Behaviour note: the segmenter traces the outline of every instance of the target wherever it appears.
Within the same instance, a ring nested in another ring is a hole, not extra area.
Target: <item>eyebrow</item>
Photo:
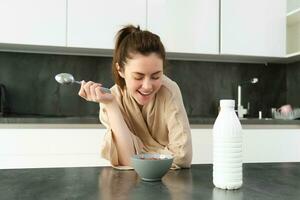
[[[161,73],[162,71],[161,70],[156,72],[155,72],[150,75],[155,75]],[[137,72],[132,72],[139,75],[145,75],[143,73]]]

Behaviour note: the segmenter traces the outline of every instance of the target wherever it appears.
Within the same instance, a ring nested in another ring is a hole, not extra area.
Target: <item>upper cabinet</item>
[[[298,0],[288,0],[287,3],[287,52],[288,56],[299,55],[300,53],[300,1]]]
[[[147,4],[147,29],[159,35],[165,47],[167,52],[205,54],[219,54],[219,0],[191,0],[187,1],[183,0],[148,0]]]
[[[284,57],[286,53],[286,47],[285,43],[286,35],[286,19],[285,15],[286,9],[286,1],[282,0],[253,0],[249,1],[233,0],[222,0],[221,3],[221,12],[220,10],[221,17],[220,46],[221,54],[241,55],[252,56]]]
[[[70,47],[96,48],[103,49],[114,49],[114,37],[119,29],[128,24],[139,25],[144,29],[146,26],[146,0],[132,0],[128,1],[120,0],[91,0],[87,1],[79,0],[68,0],[68,23],[67,28],[68,32],[67,39],[67,46]]]
[[[268,62],[272,59],[277,60],[284,58],[288,54],[300,54],[300,0],[288,0],[288,13],[286,17],[286,0],[251,0],[246,1],[236,0],[129,0],[87,0],[0,0],[0,22],[1,26],[0,37],[0,50],[39,52],[68,54],[99,55],[99,54],[111,56],[111,52],[114,48],[114,38],[118,30],[128,24],[139,25],[143,29],[147,29],[160,36],[168,54],[168,58],[229,61],[248,61]]]
[[[22,1],[18,0],[0,0],[0,22],[1,26],[0,37],[0,43],[24,44],[33,45],[60,46],[65,46],[66,42],[66,0],[26,0]]]

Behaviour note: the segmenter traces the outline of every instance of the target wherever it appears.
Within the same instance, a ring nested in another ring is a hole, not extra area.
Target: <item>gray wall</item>
[[[289,64],[287,67],[287,89],[288,87],[287,94],[287,103],[291,104],[294,107],[300,107],[300,62],[296,62],[296,63]]]
[[[102,81],[107,86],[112,86],[112,81],[110,75],[110,70],[111,58],[106,58],[71,56],[51,55],[16,53],[0,53],[0,83],[4,84],[7,88],[10,108],[12,114],[54,116],[88,116],[97,115],[99,105],[94,103],[86,102],[77,95],[80,85],[70,85],[62,86],[57,83],[54,78],[57,73],[66,72],[72,73],[78,80],[85,80]]]
[[[238,84],[253,77],[259,78],[259,82],[255,85],[247,84],[242,86],[242,103],[245,107],[250,102],[250,116],[257,117],[260,110],[263,112],[264,117],[271,117],[270,108],[279,106],[286,102],[286,67],[283,65],[275,65],[275,64],[266,66],[262,64],[250,64],[228,63],[200,62],[174,61],[170,61],[170,65],[172,66],[170,76],[174,78],[180,86],[182,91],[185,104],[189,116],[194,117],[212,117],[217,116],[219,100],[225,98],[235,99],[237,102],[237,88]]]
[[[91,80],[101,82],[107,87],[113,86],[113,82],[111,76],[111,58],[101,57],[75,56],[20,53],[0,52],[0,83],[5,84],[8,91],[9,104],[12,115],[57,116],[98,116],[98,104],[87,102],[77,96],[79,85],[73,85],[61,86],[55,82],[54,77],[57,73],[64,72],[72,73],[77,80]],[[182,91],[185,106],[188,113],[189,117],[215,117],[217,114],[219,100],[223,98],[237,98],[237,84],[242,81],[255,77],[259,77],[259,83],[255,85],[247,85],[243,86],[243,105],[250,103],[250,116],[257,116],[259,110],[262,110],[265,116],[270,116],[269,111],[271,107],[278,107],[287,102],[287,97],[292,100],[292,95],[286,86],[296,89],[295,81],[300,82],[296,75],[300,73],[299,64],[290,66],[272,64],[268,66],[260,64],[222,63],[212,62],[188,61],[180,61],[172,60],[168,62],[168,70],[167,74],[178,83]],[[286,81],[287,77],[292,80]],[[293,102],[297,100],[295,96]]]

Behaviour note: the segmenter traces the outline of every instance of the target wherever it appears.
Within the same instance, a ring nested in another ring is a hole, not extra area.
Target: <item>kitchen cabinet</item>
[[[300,148],[299,150],[300,138],[299,129],[280,128],[264,128],[264,125],[259,128],[243,128],[243,163],[270,162],[300,162]],[[192,129],[193,155],[193,164],[212,163],[212,152],[213,148],[212,139],[212,129]]]
[[[115,0],[108,1],[102,0],[92,0],[88,1],[78,0],[46,0],[42,1],[34,0],[19,1],[15,0],[0,0],[0,21],[1,25],[0,40],[0,51],[12,51],[85,55],[100,55],[111,56],[114,48],[114,37],[119,29],[126,24],[140,25],[142,29],[147,29],[159,35],[165,46],[168,53],[168,58],[195,60],[257,62],[282,61],[286,55],[299,54],[300,46],[299,3],[294,3],[290,10],[292,13],[288,15],[288,22],[286,22],[286,1],[278,0],[256,0],[250,1],[228,0],[224,1],[214,0],[192,0],[188,1],[178,0],[133,0],[129,1]],[[288,0],[295,2],[297,0]]]
[[[221,21],[220,24],[221,28],[220,33],[220,48],[221,54],[253,56],[284,57],[286,53],[286,47],[285,43],[286,35],[286,19],[285,15],[286,11],[286,1],[280,0],[254,0],[250,1],[230,0],[221,1],[220,17]]]
[[[28,0],[24,1],[14,0],[0,0],[0,22],[1,26],[0,37],[0,43],[24,44],[33,45],[60,46],[65,46],[66,42],[66,0]]]
[[[95,166],[110,166],[109,162],[101,157],[100,150],[106,130],[101,125],[93,124],[51,124],[42,124],[44,125],[30,124],[26,125],[3,124],[0,128],[0,169],[9,168],[58,167],[72,167]],[[265,128],[262,124],[260,128],[243,129],[243,160],[245,163],[260,162],[300,162],[300,154],[299,143],[300,139],[299,128],[294,129],[284,128]],[[193,147],[193,158],[192,163],[197,164],[212,163],[212,128],[194,128],[191,130]]]
[[[288,7],[287,12],[287,24],[286,28],[287,32],[287,53],[286,51],[288,57],[294,56],[296,55],[300,55],[300,1],[296,1],[288,0],[287,3],[288,3],[287,6]]]
[[[50,125],[45,125],[45,127],[35,128],[39,125],[32,125],[27,129],[25,125],[21,125],[21,128],[16,125],[14,128],[2,129],[0,127],[0,169],[7,168],[23,168],[46,167],[67,167],[78,166],[82,167],[87,166],[106,166],[110,163],[100,156],[100,147],[106,130],[99,128],[99,125],[90,125],[91,127],[87,128],[83,125],[77,126],[79,125],[74,124],[67,127],[57,124],[52,126]]]
[[[67,28],[68,32],[67,37],[67,46],[70,47],[95,48],[104,49],[114,49],[114,37],[119,29],[128,24],[140,25],[142,29],[146,27],[146,0],[130,0],[132,1],[114,0],[109,1],[103,0],[92,0],[88,1],[78,0],[68,1],[68,16],[67,14],[68,21]]]
[[[167,52],[203,54],[219,54],[219,0],[192,0],[188,1],[180,0],[148,0],[147,5],[147,29],[159,35],[165,46]]]

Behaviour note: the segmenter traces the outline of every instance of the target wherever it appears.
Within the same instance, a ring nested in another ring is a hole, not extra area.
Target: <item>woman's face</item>
[[[124,70],[119,70],[119,73],[122,78],[124,78],[128,92],[132,95],[139,105],[145,105],[153,98],[156,93],[160,88],[162,83],[163,69],[163,61],[156,53],[152,53],[146,56],[139,54],[134,54],[131,59],[128,60],[124,67]],[[118,65],[117,66],[119,69]]]

